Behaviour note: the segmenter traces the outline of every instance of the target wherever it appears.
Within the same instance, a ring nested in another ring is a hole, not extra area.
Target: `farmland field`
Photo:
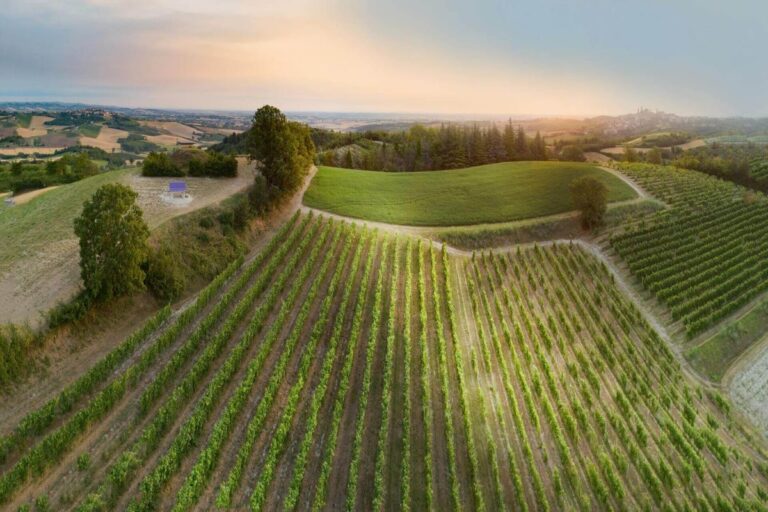
[[[594,176],[608,186],[610,202],[634,199],[637,195],[623,180],[590,164],[551,162],[509,162],[455,170],[408,173],[388,173],[321,167],[304,197],[304,202],[307,206],[346,216],[381,222],[422,226],[446,226],[511,221],[556,214],[574,210],[568,185],[580,176]]]
[[[576,245],[537,247],[496,254],[453,254],[413,238],[390,235],[321,217],[295,215],[252,261],[234,263],[190,304],[174,314],[167,308],[43,408],[6,425],[0,444],[0,505],[12,509],[44,496],[55,510],[213,510],[343,510],[689,510],[763,509],[766,483],[758,447],[740,431],[725,401],[691,381],[637,308],[615,287],[613,275],[590,254]]]
[[[701,173],[668,167],[657,167],[645,165],[628,165],[621,169],[652,194],[672,207],[658,212],[646,224],[629,226],[624,232],[611,236],[610,245],[622,258],[643,286],[650,291],[669,309],[674,320],[681,322],[687,335],[692,337],[706,330],[740,309],[768,288],[768,200],[764,195]]]
[[[89,126],[80,138],[80,144],[84,146],[90,146],[98,148],[108,152],[119,151],[121,147],[118,140],[126,137],[130,134],[123,130],[111,128],[106,126],[102,126],[96,132],[95,127],[91,128],[92,125],[85,125]],[[93,133],[95,133],[96,137],[92,137]]]

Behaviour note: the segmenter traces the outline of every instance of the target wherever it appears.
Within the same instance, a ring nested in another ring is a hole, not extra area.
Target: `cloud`
[[[0,67],[8,77],[0,86],[0,96],[47,89],[51,98],[71,93],[88,102],[90,94],[133,105],[212,108],[251,108],[268,101],[290,109],[319,109],[499,113],[579,114],[629,111],[641,105],[693,113],[745,112],[768,97],[762,87],[768,74],[758,66],[736,63],[735,55],[757,56],[766,41],[760,22],[744,23],[744,14],[733,8],[719,26],[729,37],[690,38],[712,29],[717,12],[700,3],[697,11],[683,2],[652,2],[639,6],[600,0],[589,5],[563,1],[522,2],[491,0],[471,3],[430,0],[416,3],[337,0],[288,0],[280,2],[177,0],[8,0],[0,16]]]

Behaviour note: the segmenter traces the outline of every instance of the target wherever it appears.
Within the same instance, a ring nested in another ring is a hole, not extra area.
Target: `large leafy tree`
[[[607,209],[607,203],[608,191],[606,186],[598,180],[592,177],[584,176],[573,181],[570,186],[574,205],[581,213],[581,224],[584,229],[594,229],[602,224],[604,215]]]
[[[302,182],[313,159],[314,153],[314,145],[311,138],[309,129],[304,125],[288,121],[283,113],[275,107],[266,104],[255,113],[249,137],[249,149],[252,157],[258,160],[260,171],[270,185],[282,192],[289,192],[296,189]]]
[[[136,203],[137,193],[128,187],[120,184],[107,184],[100,187],[89,200],[85,202],[82,214],[74,221],[75,231],[80,240],[80,260],[81,274],[88,296],[95,300],[104,300],[119,296],[129,292],[143,289],[145,275],[141,267],[148,254],[147,242],[149,230],[143,218],[142,211]]]

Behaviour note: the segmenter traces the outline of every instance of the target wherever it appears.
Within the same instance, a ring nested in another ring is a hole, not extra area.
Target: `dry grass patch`
[[[117,140],[128,137],[129,133],[126,131],[103,126],[100,131],[98,137],[94,138],[88,137],[80,137],[80,141],[81,145],[95,147],[108,152],[117,151],[121,149],[120,143]]]

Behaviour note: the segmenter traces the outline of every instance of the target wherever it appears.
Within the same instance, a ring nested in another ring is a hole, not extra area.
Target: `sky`
[[[763,50],[768,47],[768,2],[693,0],[375,0],[2,0],[0,11],[0,101],[74,101],[132,107],[252,110],[267,102],[289,111],[392,112],[578,116],[627,113],[643,107],[686,115],[739,116],[768,116],[768,71]]]

